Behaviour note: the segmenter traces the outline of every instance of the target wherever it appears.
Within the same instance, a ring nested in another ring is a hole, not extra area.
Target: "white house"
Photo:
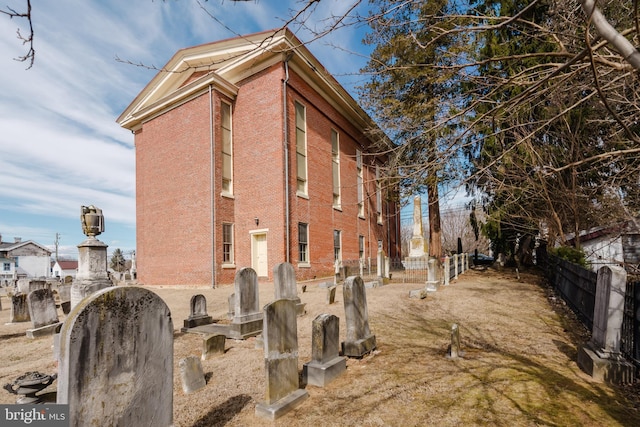
[[[580,233],[580,247],[584,252],[587,260],[590,264],[592,270],[597,272],[600,267],[607,265],[632,265],[637,267],[640,263],[640,229],[635,225],[633,221],[627,223],[606,227],[598,227],[587,230]],[[568,242],[572,243],[573,239]]]
[[[78,265],[78,260],[59,260],[55,262],[52,268],[52,277],[58,277],[62,279],[68,276],[75,278],[77,273]]]
[[[50,277],[50,257],[52,252],[47,248],[33,241],[29,240],[23,242],[21,238],[16,237],[12,243],[4,242],[0,234],[0,258],[1,268],[0,275],[3,285],[5,280],[21,277]]]

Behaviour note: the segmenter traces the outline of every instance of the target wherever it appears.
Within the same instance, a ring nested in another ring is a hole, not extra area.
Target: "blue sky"
[[[177,1],[127,0],[61,0],[56,1],[33,1],[34,47],[37,55],[33,67],[26,71],[27,64],[13,60],[25,54],[26,49],[16,37],[16,29],[27,35],[26,21],[0,16],[0,174],[0,231],[3,241],[13,241],[14,237],[35,241],[53,249],[56,233],[60,233],[59,252],[62,256],[77,257],[77,245],[85,239],[80,226],[80,206],[92,204],[102,209],[105,217],[105,232],[98,238],[109,245],[109,253],[117,247],[128,253],[135,249],[135,157],[132,134],[116,125],[115,120],[157,72],[121,62],[117,59],[161,67],[181,48],[280,27],[305,2],[259,0],[240,2],[213,0],[200,3],[190,0]],[[350,26],[309,44],[311,51],[330,72],[349,90],[363,78],[356,73],[366,62],[366,53],[361,43],[363,32]],[[349,8],[355,1],[325,0],[316,4],[307,24],[321,29],[324,25],[324,20]],[[289,26],[303,42],[313,39],[310,32],[295,26]],[[5,0],[2,4],[21,12],[26,4],[21,0]]]

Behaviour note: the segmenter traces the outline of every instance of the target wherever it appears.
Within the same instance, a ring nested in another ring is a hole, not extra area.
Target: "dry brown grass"
[[[201,293],[207,297],[209,315],[223,319],[227,311],[227,297],[233,290],[230,285],[215,289],[188,288],[153,288],[170,306],[176,331],[174,347],[174,420],[177,427],[206,426],[401,426],[432,426],[488,425],[505,426],[629,426],[640,425],[636,387],[615,388],[593,381],[576,366],[577,347],[588,335],[559,302],[555,301],[538,276],[524,273],[518,281],[510,271],[469,271],[457,281],[422,300],[408,298],[409,291],[421,286],[414,284],[394,284],[367,290],[370,325],[379,345],[375,352],[359,360],[349,359],[346,373],[324,388],[307,386],[310,397],[295,410],[274,422],[263,421],[255,416],[255,405],[264,399],[264,351],[255,348],[255,338],[244,341],[227,340],[226,354],[203,362],[203,368],[209,379],[206,387],[187,396],[182,391],[177,367],[179,359],[201,353],[201,338],[197,335],[178,332],[188,312],[190,295]],[[26,371],[55,372],[50,339],[29,340],[23,335],[29,324],[4,325],[8,320],[7,301],[4,297],[4,310],[0,312],[1,384],[9,383]],[[311,358],[311,321],[320,313],[336,314],[341,320],[341,338],[345,331],[342,295],[339,288],[335,305],[326,305],[326,290],[308,282],[306,292],[299,294],[307,309],[307,314],[298,318],[299,368]],[[452,360],[445,357],[453,322],[459,324],[464,357]],[[273,284],[263,283],[260,296],[263,305],[273,298]],[[0,403],[13,403],[16,397],[3,391]],[[46,391],[55,392],[55,383]]]

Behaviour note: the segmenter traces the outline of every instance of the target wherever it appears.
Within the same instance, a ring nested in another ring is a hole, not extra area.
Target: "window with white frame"
[[[308,248],[309,250],[308,239],[308,224],[304,223],[298,223],[298,236],[299,256],[298,261],[301,263],[309,263],[309,253]]]
[[[223,229],[223,241],[222,262],[225,264],[234,264],[233,234],[233,224],[228,223],[224,223],[222,227]]]
[[[10,271],[11,269],[11,264],[9,263],[3,263],[3,271]]]
[[[357,179],[357,193],[358,215],[360,217],[364,217],[364,188],[363,173],[362,154],[360,150],[356,150],[356,157]]]
[[[221,101],[220,112],[221,110],[221,122],[222,156],[222,191],[225,193],[232,194],[233,190],[232,181],[233,164],[232,147],[232,136],[231,113],[231,105]]]
[[[297,193],[299,194],[307,195],[308,180],[307,167],[307,152],[306,129],[306,114],[305,107],[301,104],[295,101],[296,143],[297,186]]]
[[[383,224],[382,207],[382,189],[381,178],[380,167],[376,165],[375,174],[376,174],[375,178],[376,192],[376,206],[377,220],[378,224]]]
[[[339,135],[336,130],[332,129],[331,131],[332,153],[332,173],[333,195],[333,208],[340,208],[341,204],[340,177],[340,158]]]

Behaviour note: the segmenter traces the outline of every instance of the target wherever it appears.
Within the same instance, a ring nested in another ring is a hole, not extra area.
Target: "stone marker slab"
[[[288,412],[301,403],[309,396],[305,390],[299,388],[298,365],[298,351],[296,301],[289,299],[280,299],[264,306],[264,321],[263,332],[266,380],[266,392],[265,401],[257,404],[255,409],[256,415],[266,419],[275,420]]]
[[[80,301],[72,310],[63,325],[60,335],[60,352],[58,368],[57,404],[70,404],[69,426],[111,425],[163,427],[173,425],[173,324],[169,308],[158,295],[148,289],[133,287],[112,287],[100,290]]]
[[[206,335],[203,339],[202,360],[207,360],[213,356],[216,355],[224,354],[225,350],[226,336],[219,334],[213,334],[211,335]]]
[[[27,337],[32,338],[43,336],[51,335],[57,332],[62,325],[59,321],[53,292],[47,288],[40,288],[31,292],[27,296],[27,303],[31,320],[33,324],[33,328],[26,330]]]
[[[372,351],[376,348],[376,337],[371,333],[368,321],[368,312],[365,287],[362,278],[358,276],[350,276],[345,282],[343,289],[343,296],[345,312],[346,329],[346,338],[342,345],[342,352],[344,356],[360,358]]]
[[[27,322],[31,321],[27,301],[27,295],[25,292],[20,294],[14,295],[11,297],[11,301],[10,322],[13,323],[23,322]]]
[[[346,358],[339,356],[339,320],[337,316],[328,314],[320,314],[312,321],[312,360],[303,366],[303,378],[306,384],[323,387],[343,373],[346,369]]]
[[[336,290],[336,286],[331,286],[327,291],[327,304],[331,305],[332,304],[335,302]]]
[[[294,268],[291,263],[284,262],[275,266],[273,270],[275,296],[275,300],[284,299],[290,299],[296,301],[296,311],[298,316],[305,314],[305,308],[306,304],[302,303],[297,294],[297,285]]]
[[[182,388],[186,395],[205,387],[206,383],[200,358],[193,356],[188,357],[180,360],[179,363],[180,374],[182,383]]]

